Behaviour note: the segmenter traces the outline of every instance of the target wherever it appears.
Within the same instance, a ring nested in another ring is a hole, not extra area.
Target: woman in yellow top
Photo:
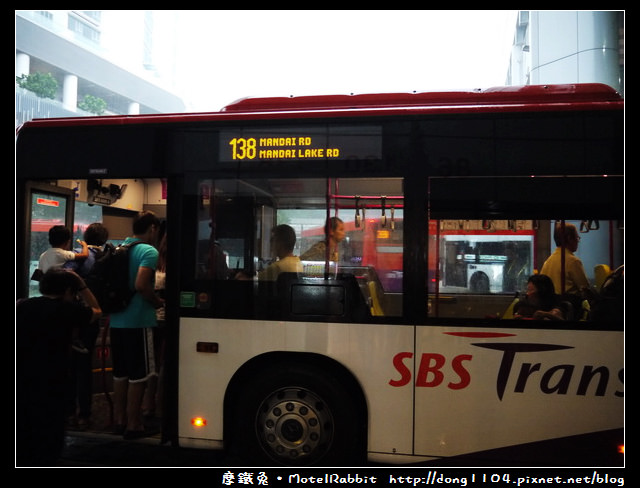
[[[563,225],[557,223],[554,232],[554,240],[557,246],[556,250],[544,263],[540,273],[549,276],[553,282],[556,294],[566,294],[578,296],[590,288],[590,284],[586,275],[582,261],[578,257],[574,255],[577,249],[580,238],[576,226],[568,222]],[[564,281],[561,271],[564,251]]]

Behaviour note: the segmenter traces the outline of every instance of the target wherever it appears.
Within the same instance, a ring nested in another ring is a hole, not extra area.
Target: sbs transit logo
[[[483,342],[470,345],[491,350],[501,355],[500,364],[496,373],[496,390],[498,398],[502,401],[510,378],[516,378],[513,389],[514,394],[536,389],[546,394],[585,396],[590,393],[596,396],[612,395],[623,398],[624,370],[612,371],[605,365],[588,364],[580,365],[568,363],[555,364],[551,362],[552,356],[545,362],[536,362],[541,356],[536,354],[533,361],[526,362],[529,354],[549,352],[574,348],[566,345],[513,342]],[[469,365],[473,359],[472,354],[463,354],[448,358],[442,354],[434,352],[424,352],[418,360],[414,382],[415,387],[444,387],[454,390],[466,389],[472,381]],[[399,378],[389,380],[389,386],[402,387],[412,383],[412,372],[407,363],[413,359],[414,354],[410,352],[399,352],[392,359],[393,368],[400,374]],[[445,332],[447,335],[480,339],[512,337],[516,334],[485,332]],[[443,368],[448,362],[451,367],[450,377],[446,377]],[[516,364],[516,357],[522,363]],[[618,384],[613,385],[617,378]]]

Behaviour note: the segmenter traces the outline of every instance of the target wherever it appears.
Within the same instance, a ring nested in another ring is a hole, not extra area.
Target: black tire
[[[234,397],[232,409],[232,432],[226,432],[225,437],[230,440],[232,454],[253,465],[267,463],[273,465],[296,466],[323,465],[329,466],[352,465],[357,460],[356,453],[362,453],[360,431],[356,405],[347,388],[337,379],[323,371],[307,366],[282,366],[261,371],[242,386],[242,392]]]

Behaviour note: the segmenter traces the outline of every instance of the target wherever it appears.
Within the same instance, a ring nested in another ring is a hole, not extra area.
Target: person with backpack
[[[155,246],[160,228],[160,221],[153,212],[146,211],[138,214],[133,223],[133,237],[126,238],[122,245],[139,244],[129,247],[129,286],[135,292],[125,309],[110,315],[110,332],[114,386],[114,433],[122,434],[125,439],[134,439],[151,435],[145,429],[143,418],[142,406],[147,380],[155,371],[155,360],[153,344],[153,328],[157,326],[156,309],[164,306],[164,301],[156,295],[154,288],[155,271],[158,260],[158,252]]]
[[[70,381],[68,393],[68,402],[67,423],[69,427],[85,430],[89,427],[91,414],[93,391],[93,373],[92,368],[93,352],[100,328],[100,322],[95,320],[91,325],[80,331],[79,339],[87,350],[86,354],[81,353],[74,349],[71,354],[70,375]],[[100,221],[88,225],[83,234],[83,238],[90,252],[86,259],[68,261],[63,267],[74,271],[86,281],[97,257],[101,255],[109,236],[108,230]]]

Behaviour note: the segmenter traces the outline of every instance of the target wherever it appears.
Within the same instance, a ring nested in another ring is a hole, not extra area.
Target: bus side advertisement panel
[[[551,439],[620,428],[624,426],[623,341],[623,333],[540,329],[483,330],[458,328],[418,327],[415,359],[408,351],[404,352],[404,361],[415,360],[416,370],[410,374],[398,367],[394,385],[398,388],[416,388],[416,455],[450,456]]]

